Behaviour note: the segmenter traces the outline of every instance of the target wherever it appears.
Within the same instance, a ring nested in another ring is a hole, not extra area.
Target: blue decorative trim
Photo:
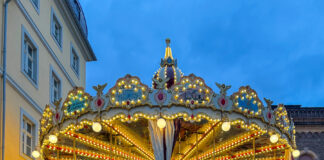
[[[63,48],[62,50],[63,46],[63,26],[58,17],[56,13],[53,8],[52,6],[51,8],[51,18],[50,29],[51,35],[53,39],[58,46],[61,52],[63,52]],[[60,42],[56,39],[53,33],[54,30],[53,26],[54,16],[55,18],[59,24],[61,28],[60,37]]]
[[[19,124],[20,128],[20,134],[19,147],[20,155],[26,159],[31,159],[36,160],[33,158],[29,157],[24,154],[21,147],[22,147],[22,134],[23,122],[24,116],[29,120],[35,125],[34,128],[34,132],[35,132],[33,136],[34,136],[33,139],[33,145],[31,151],[32,149],[32,151],[36,149],[38,139],[38,131],[39,125],[38,121],[37,121],[21,107],[20,108],[20,126]]]
[[[31,3],[38,14],[39,16],[40,10],[40,0],[37,0],[37,5],[32,1],[34,0],[30,0],[30,4]]]
[[[38,88],[38,73],[39,71],[38,66],[39,66],[38,62],[39,56],[38,52],[39,50],[38,46],[27,31],[25,27],[22,24],[21,27],[21,33],[22,31],[21,38],[21,71],[25,76],[33,85],[37,90]],[[28,76],[24,70],[25,59],[24,46],[25,37],[28,37],[32,44],[36,49],[36,62],[35,60],[36,66],[36,73],[32,73],[35,74],[36,74],[35,81]]]
[[[47,49],[52,57],[55,61],[64,74],[65,76],[68,80],[70,84],[74,87],[76,86],[72,79],[71,78],[68,74],[64,67],[60,62],[54,52],[51,48],[38,28],[31,18],[29,14],[28,14],[26,10],[21,3],[20,0],[16,0],[18,6],[26,18],[29,23],[30,23],[32,28],[34,29],[36,33],[39,37],[40,39]]]
[[[58,78],[60,82],[59,95],[60,99],[62,96],[62,81],[60,76],[59,75],[54,69],[50,63],[50,72],[49,76],[50,74],[49,80],[50,80],[49,84],[50,88],[49,87],[50,93],[49,102],[52,106],[56,106],[52,103],[53,98],[53,94],[52,96],[53,90],[53,83],[52,85],[53,79],[53,75]]]
[[[7,79],[8,81],[18,92],[20,94],[33,106],[33,108],[41,114],[43,113],[43,109],[27,94],[12,78],[7,74]],[[1,67],[0,70],[1,76],[3,73],[3,71]]]
[[[76,50],[72,42],[70,44],[70,66],[73,71],[76,75],[79,80],[80,66],[80,59],[79,55]],[[78,69],[77,71],[74,69],[72,63],[73,65],[73,58],[74,54],[78,57]],[[73,52],[74,50],[74,53]]]

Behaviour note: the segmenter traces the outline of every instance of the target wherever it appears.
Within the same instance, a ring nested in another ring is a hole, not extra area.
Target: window
[[[31,153],[33,149],[34,143],[33,145],[34,137],[35,129],[35,125],[29,120],[25,117],[23,119],[22,137],[22,152],[29,157],[31,157]]]
[[[39,0],[30,0],[33,6],[39,15]]]
[[[38,48],[36,44],[32,39],[23,26],[22,29],[22,71],[27,78],[37,87],[38,73]]]
[[[34,5],[37,6],[38,6],[39,2],[39,0],[31,0]]]
[[[50,83],[51,88],[50,91],[51,89],[51,93],[50,96],[51,94],[50,100],[51,98],[51,103],[53,103],[61,98],[61,81],[58,75],[52,68],[51,66],[51,77],[50,81],[51,85]]]
[[[75,75],[79,76],[79,57],[76,51],[72,45],[71,43],[71,64],[72,70],[77,74]]]
[[[307,154],[303,154],[305,155],[301,155],[298,160],[313,160],[312,156],[311,156]]]
[[[61,50],[62,48],[62,39],[63,41],[62,37],[63,31],[62,26],[58,18],[54,12],[52,7],[51,22],[51,34],[54,40],[58,45]]]
[[[23,157],[27,157],[25,158],[28,159],[32,158],[32,151],[35,150],[36,142],[37,138],[37,134],[36,130],[38,127],[37,121],[36,121],[26,112],[21,108],[21,116],[20,123],[21,128],[20,130],[21,134],[20,145],[20,152]]]

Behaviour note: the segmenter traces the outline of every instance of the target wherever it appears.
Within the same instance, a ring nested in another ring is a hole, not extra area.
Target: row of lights
[[[230,130],[231,126],[231,125],[240,124],[241,126],[241,128],[245,128],[250,130],[255,131],[257,130],[258,132],[254,133],[259,136],[259,135],[266,133],[266,131],[261,129],[258,125],[254,124],[253,123],[249,125],[245,125],[244,122],[245,121],[240,120],[236,120],[232,122],[228,122],[226,121],[222,123],[222,130],[225,131],[225,132]],[[234,144],[237,142],[232,140],[233,141],[228,141],[232,146],[233,144],[232,148],[233,146],[234,148]],[[185,155],[187,155],[186,157],[191,154],[187,154],[187,153],[189,150],[189,149],[185,151]],[[210,136],[212,134],[208,134],[203,138],[206,139],[206,137]],[[228,150],[231,148],[226,148],[225,146],[226,150]],[[224,151],[225,150],[219,149],[220,151]],[[239,142],[242,143],[243,143],[243,141]],[[227,144],[226,143],[228,142],[225,143],[223,144]],[[211,128],[207,129],[208,130]],[[184,156],[183,158],[185,158]]]
[[[215,146],[215,150],[211,149],[213,150],[209,151],[199,158],[200,159],[205,159],[212,156],[213,155],[221,153],[227,151],[236,147],[240,145],[249,141],[254,138],[262,135],[264,133],[260,132],[255,132],[251,133],[246,133],[242,135],[239,136],[233,140],[229,140],[216,147]]]
[[[130,143],[134,145],[146,156],[148,156],[148,159],[154,159],[152,158],[155,156],[142,146],[138,140],[137,142],[135,138],[130,138],[129,134],[127,134],[127,132],[122,128],[114,126],[110,123],[108,122],[110,121],[106,120],[107,125],[105,124],[103,124],[107,127],[109,127],[113,129],[114,130],[123,137]]]
[[[135,145],[139,151],[143,153],[143,155],[148,156],[150,156],[146,158],[151,159],[153,159],[153,154],[149,154],[151,153],[149,152],[142,147],[140,146],[143,146],[138,144],[140,143],[135,143],[134,140],[134,138],[129,138],[128,134],[125,133],[120,131],[121,130],[117,127],[113,127],[113,125],[109,122],[111,122],[119,118],[121,118],[126,115],[120,114],[122,115],[117,115],[112,118],[108,120],[104,120],[104,125],[106,128],[110,128],[114,129],[114,132],[117,132],[122,135],[126,143],[129,143]],[[99,122],[93,122],[86,120],[82,120],[79,125],[77,125],[71,124],[59,133],[64,134],[70,130],[71,131],[75,131],[84,128],[85,125],[90,125],[94,126],[91,128],[95,131],[100,132],[102,127],[100,123],[99,124],[95,124]],[[106,122],[107,124],[107,125],[105,124]]]
[[[117,155],[120,155],[124,157],[125,158],[129,158],[141,160],[143,159],[135,156],[136,155],[131,155],[126,152],[128,151],[125,151],[119,148],[115,148],[110,145],[111,144],[105,143],[103,142],[95,139],[88,136],[87,136],[80,134],[69,132],[68,131],[65,135],[69,137],[73,137],[80,142],[85,144],[90,145],[98,149],[101,149],[105,151],[110,151]]]
[[[61,152],[68,153],[75,153],[79,155],[80,156],[99,159],[111,160],[112,159],[108,156],[107,155],[94,152],[86,150],[76,149],[75,149],[71,147],[63,146],[59,146],[52,144],[48,145],[47,144],[47,148],[54,151],[57,150]]]
[[[263,147],[259,149],[256,149],[254,153],[252,149],[244,151],[243,151],[236,153],[231,156],[227,155],[225,156],[215,158],[218,160],[222,160],[237,159],[242,159],[242,158],[246,159],[254,154],[254,155],[258,155],[264,153],[266,153],[277,150],[281,150],[285,149],[285,145],[279,145],[275,146],[269,146]],[[209,156],[207,157],[199,157],[199,159],[211,157]],[[259,160],[263,159],[265,158],[262,158]]]
[[[100,123],[98,122],[93,122],[92,127],[93,131],[98,132],[100,132],[102,129],[102,127]],[[166,122],[164,118],[159,118],[157,121],[157,123],[158,127],[162,129],[166,127]],[[231,126],[231,122],[223,122],[222,125],[222,130],[226,132],[230,130]],[[278,135],[276,134],[275,134],[270,137],[270,141],[273,143],[276,143],[279,139]],[[55,135],[50,135],[49,137],[49,141],[52,143],[56,143],[57,141],[57,136]],[[39,153],[38,151],[35,151],[31,154],[33,154],[33,157],[38,158],[40,154]],[[299,156],[298,154],[300,154],[298,150],[294,150],[293,153],[293,155],[294,157],[298,155]]]

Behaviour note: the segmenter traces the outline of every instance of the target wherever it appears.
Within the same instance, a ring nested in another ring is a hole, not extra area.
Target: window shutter
[[[24,45],[23,43],[24,47],[24,49],[23,53],[24,51],[23,56],[23,66],[25,73],[28,73],[28,62],[27,64],[28,58],[28,54],[27,56],[28,52],[28,49],[27,42],[28,41],[24,40]]]
[[[53,74],[51,71],[50,80],[50,101],[53,102],[53,95],[54,97],[53,92],[53,83],[54,85],[53,81],[54,79],[53,78]]]
[[[80,59],[79,61],[79,57],[77,57],[77,74],[79,75],[80,66],[79,63]]]
[[[38,73],[38,69],[37,65],[38,67],[37,54],[37,50],[35,47],[33,50],[33,78],[36,84],[37,82],[37,73],[38,75],[37,71]]]
[[[32,127],[32,152],[34,150],[37,142],[36,141],[36,128],[35,123]]]

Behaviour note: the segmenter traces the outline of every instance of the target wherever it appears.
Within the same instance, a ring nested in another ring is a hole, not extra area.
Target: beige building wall
[[[77,27],[72,16],[63,0],[39,0],[39,13],[35,8],[30,0],[11,0],[8,7],[7,56],[7,72],[8,78],[6,86],[6,110],[5,155],[5,160],[11,160],[30,159],[21,152],[21,120],[22,112],[28,115],[35,121],[37,126],[45,105],[50,103],[50,74],[52,68],[58,75],[61,81],[61,97],[66,97],[68,91],[75,86],[85,86],[85,79],[86,61],[96,60],[91,55],[92,49],[86,46],[80,30]],[[38,81],[37,86],[33,84],[22,71],[22,33],[24,29],[36,44],[38,48]],[[62,25],[63,31],[63,37],[62,48],[60,48],[54,40],[51,34],[51,21],[53,11]],[[2,61],[3,54],[2,50],[3,38],[3,9],[4,0],[1,0],[0,15],[1,45],[1,64],[0,68],[1,78],[1,102],[2,100],[2,68],[3,64]],[[79,76],[73,71],[70,63],[71,55],[71,46],[72,44],[79,57]],[[36,143],[39,140],[35,139]]]

